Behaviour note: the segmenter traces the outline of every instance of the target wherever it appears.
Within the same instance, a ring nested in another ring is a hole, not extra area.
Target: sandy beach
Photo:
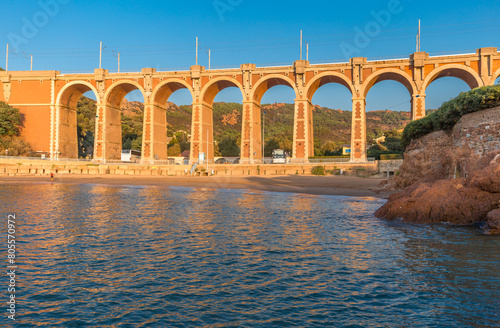
[[[120,176],[97,176],[66,174],[55,175],[53,182],[49,176],[0,176],[0,184],[39,183],[93,184],[112,185],[139,185],[169,187],[169,186],[199,188],[240,189],[280,192],[300,193],[318,195],[328,195],[388,198],[389,192],[380,192],[377,187],[383,179],[375,178],[363,178],[344,176],[295,176],[297,175],[262,177],[257,176],[243,177],[214,176],[208,177],[152,177]]]

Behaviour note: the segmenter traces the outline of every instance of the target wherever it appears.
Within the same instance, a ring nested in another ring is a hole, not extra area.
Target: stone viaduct
[[[93,91],[97,100],[94,158],[98,160],[120,159],[121,147],[121,130],[120,103],[127,94],[136,89],[143,93],[145,104],[142,152],[144,161],[167,158],[167,102],[172,93],[183,88],[188,89],[193,99],[191,130],[191,160],[196,159],[199,152],[205,152],[208,146],[208,159],[214,159],[212,106],[216,95],[225,88],[236,87],[241,91],[243,102],[241,142],[241,161],[262,159],[261,100],[266,91],[277,85],[284,85],[292,88],[295,94],[293,145],[293,160],[305,160],[314,155],[313,138],[313,114],[311,101],[316,91],[322,86],[329,83],[338,83],[346,87],[352,94],[351,162],[366,162],[366,136],[365,99],[370,88],[383,80],[395,80],[406,87],[412,99],[411,116],[414,121],[426,116],[425,107],[426,89],[434,81],[443,77],[452,76],[465,81],[471,89],[493,84],[500,75],[500,55],[495,48],[481,48],[474,54],[431,57],[425,52],[415,52],[405,59],[374,61],[369,61],[365,58],[353,58],[347,63],[310,65],[306,60],[295,61],[292,66],[274,67],[257,67],[253,64],[243,64],[239,69],[207,70],[201,66],[194,66],[188,71],[158,72],[152,68],[145,68],[139,73],[110,73],[104,69],[96,69],[92,74],[61,74],[57,71],[18,71],[0,72],[0,100],[20,109],[25,119],[22,135],[36,151],[50,152],[52,158],[77,158],[77,101],[84,92]]]

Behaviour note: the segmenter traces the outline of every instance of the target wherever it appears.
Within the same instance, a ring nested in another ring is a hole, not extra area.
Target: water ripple
[[[24,327],[401,327],[500,327],[498,288],[500,282],[500,239],[483,235],[473,229],[417,225],[380,221],[370,214],[383,202],[379,199],[338,197],[205,189],[88,185],[37,184],[20,186],[4,185],[0,191],[0,215],[17,214],[18,277],[18,322]],[[6,297],[4,287],[1,296]]]

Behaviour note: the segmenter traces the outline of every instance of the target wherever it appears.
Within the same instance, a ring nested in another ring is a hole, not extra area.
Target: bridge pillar
[[[243,102],[241,143],[240,154],[240,163],[251,162],[256,159],[260,160],[263,158],[262,149],[263,142],[262,137],[261,105],[251,101],[245,101]]]
[[[494,68],[494,60],[498,53],[497,48],[495,47],[491,47],[487,48],[479,48],[476,52],[479,57],[480,61],[479,68],[479,74],[482,80],[484,85],[493,85],[495,81],[493,74],[495,73]]]
[[[213,125],[213,108],[205,103],[193,103],[192,109],[191,140],[190,161],[193,162],[198,160],[199,153],[205,153],[208,160],[214,160]]]
[[[112,106],[99,104],[97,108],[95,144],[94,151],[94,157],[97,161],[114,160],[121,160],[122,141],[121,120],[121,110]]]
[[[144,119],[141,162],[148,162],[156,160],[167,160],[168,156],[167,151],[167,132],[166,109],[154,104],[145,104],[144,109]]]
[[[423,94],[412,95],[411,106],[411,117],[412,121],[418,120],[426,116],[426,111],[425,102],[426,96],[427,95]]]
[[[367,162],[366,141],[366,98],[353,98],[352,124],[351,127],[351,162]]]
[[[312,110],[313,106],[308,99],[295,99],[294,122],[293,147],[292,159],[308,161],[309,157],[313,157],[314,155],[313,123],[313,117]]]
[[[77,109],[61,106],[57,108],[56,118],[57,124],[56,135],[57,133],[55,154],[51,154],[51,158],[78,158],[78,147],[77,124]]]
[[[104,161],[104,106],[101,104],[97,104],[96,115],[95,127],[94,146],[94,160],[99,161]]]

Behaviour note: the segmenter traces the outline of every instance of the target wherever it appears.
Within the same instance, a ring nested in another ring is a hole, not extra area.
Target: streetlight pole
[[[198,65],[198,48],[199,46],[198,41],[198,37],[196,37],[196,65]]]
[[[9,45],[7,42],[6,53],[6,72],[8,72],[8,68],[9,56]]]
[[[301,29],[300,34],[300,60],[302,60],[303,48],[303,33]]]

